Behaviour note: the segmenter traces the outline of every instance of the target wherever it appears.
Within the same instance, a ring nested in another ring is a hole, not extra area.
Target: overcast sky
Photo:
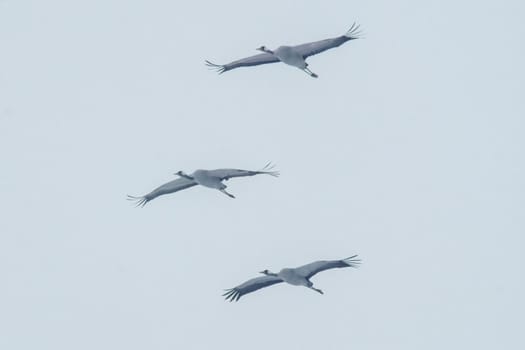
[[[12,350],[273,349],[524,349],[525,244],[525,121],[525,30],[523,1],[331,1],[303,2],[282,0],[248,1],[0,0],[0,348]],[[361,24],[366,37],[309,59],[310,67],[320,78],[313,79],[297,69],[280,63],[231,71],[220,76],[203,65],[205,58],[221,64],[256,53],[255,47],[302,43],[341,35],[356,21]],[[329,270],[312,279],[324,295],[299,287],[276,285],[243,297],[238,303],[223,302],[222,290],[238,285],[266,268],[294,267],[320,259],[341,259],[357,253],[363,260],[362,268]],[[228,184],[234,200],[216,191],[199,187],[156,199],[143,208],[134,208],[125,195],[142,195],[173,178],[174,171],[231,167],[257,170],[268,161],[274,161],[283,175],[233,179]]]

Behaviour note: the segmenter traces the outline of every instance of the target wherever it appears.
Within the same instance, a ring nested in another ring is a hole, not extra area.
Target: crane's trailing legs
[[[315,291],[321,294],[325,294],[321,291],[323,290],[318,289],[314,287],[313,288],[313,284],[310,280],[306,279],[306,283],[307,281],[306,287]]]
[[[305,72],[310,75],[310,76],[314,78],[318,78],[318,75],[312,72],[309,68],[306,67],[302,70]]]
[[[322,290],[315,288],[313,286],[309,286],[311,287],[307,287],[321,294],[324,294]]]
[[[220,191],[231,198],[234,198],[235,200],[235,196],[229,193],[223,188],[224,189],[220,189]]]

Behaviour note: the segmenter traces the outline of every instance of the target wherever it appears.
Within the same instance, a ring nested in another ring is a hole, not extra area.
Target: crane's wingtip
[[[276,165],[274,164],[270,161],[262,168],[261,168],[260,172],[262,173],[276,177],[278,177],[280,176],[280,172],[279,171],[275,171],[271,170],[274,169]]]
[[[363,34],[362,30],[360,30],[360,25],[355,22],[352,25],[345,34],[344,36],[345,36],[352,40],[353,39],[359,39],[363,38],[362,34]]]
[[[209,69],[211,69],[215,70],[220,74],[224,73],[226,71],[226,67],[223,65],[216,64],[208,60],[205,60],[205,65],[209,67]]]
[[[239,291],[234,288],[226,290],[225,289],[226,293],[221,296],[225,296],[225,300],[228,301],[232,302],[233,301],[237,301],[240,299],[241,295]]]
[[[360,265],[362,260],[360,259],[355,259],[359,256],[357,254],[350,257],[343,259],[342,261],[350,267],[355,267],[356,269]]]
[[[127,200],[132,201],[136,203],[135,207],[144,207],[145,205],[149,200],[145,197],[139,197],[128,195],[127,196]]]

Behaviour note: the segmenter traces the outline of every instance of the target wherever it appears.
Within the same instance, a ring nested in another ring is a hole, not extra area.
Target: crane
[[[351,27],[345,34],[338,37],[303,44],[294,46],[280,46],[273,51],[263,46],[256,49],[263,52],[263,53],[237,60],[224,65],[215,64],[207,60],[205,62],[207,66],[216,69],[220,74],[233,69],[241,67],[253,66],[279,62],[279,61],[298,68],[304,71],[312,77],[316,78],[319,77],[308,68],[308,64],[305,60],[309,57],[339,46],[348,41],[358,39],[361,33],[360,26],[354,23]]]
[[[226,191],[227,186],[222,182],[231,178],[251,176],[262,174],[270,175],[276,177],[281,174],[277,171],[273,171],[274,166],[269,163],[260,170],[256,171],[224,168],[225,169],[205,170],[199,169],[189,175],[182,171],[174,173],[180,177],[160,186],[144,196],[138,197],[128,195],[128,200],[135,201],[137,205],[143,207],[145,204],[159,196],[180,191],[198,185],[218,190],[231,198],[235,198],[235,196]]]
[[[351,267],[357,268],[361,261],[356,255],[341,260],[322,261],[318,261],[295,268],[284,268],[278,273],[274,273],[267,270],[260,271],[264,276],[251,279],[233,288],[225,290],[224,296],[226,300],[233,301],[238,301],[244,295],[274,284],[285,282],[292,285],[299,286],[304,286],[317,292],[323,295],[323,291],[314,287],[309,279],[318,273],[329,269]]]

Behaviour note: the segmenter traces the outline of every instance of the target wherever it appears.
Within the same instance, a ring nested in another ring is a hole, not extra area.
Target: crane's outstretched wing
[[[359,30],[359,26],[354,23],[350,29],[344,35],[337,37],[299,45],[292,47],[296,50],[303,56],[303,60],[310,56],[316,55],[329,49],[337,47],[350,40],[358,39],[361,32]]]
[[[360,264],[361,260],[360,259],[356,259],[357,255],[355,255],[348,258],[342,260],[324,261],[319,261],[315,262],[296,268],[295,272],[308,279],[316,274],[320,272],[328,269],[350,267],[356,267]]]
[[[179,178],[164,184],[145,195],[141,197],[137,197],[128,195],[128,200],[135,201],[137,206],[143,207],[146,203],[159,196],[175,192],[197,185],[196,181],[182,177]]]
[[[220,74],[233,69],[241,67],[253,66],[279,62],[279,59],[273,55],[268,53],[263,53],[245,58],[223,65],[218,65],[206,60],[205,62],[207,66],[216,69]]]
[[[252,176],[261,174],[265,174],[277,177],[281,174],[277,171],[273,171],[274,165],[268,163],[261,169],[257,171],[246,170],[238,169],[218,169],[209,171],[208,174],[211,176],[218,177],[222,180],[227,180],[234,177],[239,177]]]
[[[271,286],[271,285],[283,282],[281,278],[273,276],[264,276],[251,279],[238,286],[231,289],[227,289],[223,296],[225,296],[225,299],[230,301],[239,301],[240,297],[244,295],[265,287]]]

